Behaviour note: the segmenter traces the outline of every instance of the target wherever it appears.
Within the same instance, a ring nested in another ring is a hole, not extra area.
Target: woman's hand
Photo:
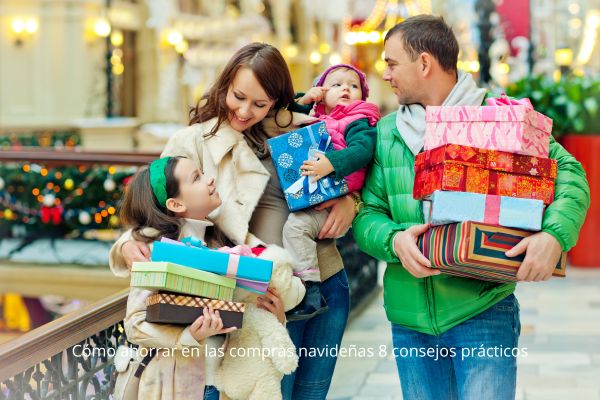
[[[281,324],[285,324],[286,319],[283,305],[282,301],[277,292],[275,288],[269,288],[265,295],[257,298],[257,307],[272,313],[278,320]]]
[[[206,338],[212,336],[219,334],[224,334],[229,333],[237,329],[236,327],[232,327],[224,329],[223,327],[223,323],[218,310],[214,310],[206,307],[203,310],[203,315],[199,317],[191,324],[190,329],[191,334],[199,343]]]
[[[141,262],[150,261],[150,249],[146,243],[138,241],[133,240],[129,240],[121,246],[121,255],[125,260],[128,267],[131,268],[133,262],[139,261]]]
[[[332,238],[337,238],[344,234],[350,227],[355,216],[355,211],[354,202],[350,196],[347,195],[340,198],[332,199],[320,204],[314,208],[317,210],[322,210],[330,207],[330,212],[324,225],[319,233],[318,237],[319,239]]]

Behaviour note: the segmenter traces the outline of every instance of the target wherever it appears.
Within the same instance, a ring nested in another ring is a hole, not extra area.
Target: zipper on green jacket
[[[426,290],[427,296],[428,306],[430,317],[430,322],[431,328],[435,335],[439,335],[440,333],[439,328],[437,322],[435,306],[435,302],[433,286],[433,277],[426,277]]]
[[[440,333],[439,328],[437,324],[436,312],[435,307],[435,299],[434,294],[432,277],[425,277],[425,289],[428,308],[429,316],[429,320],[431,328],[435,335],[437,335]],[[422,225],[425,221],[423,211],[423,201],[419,201],[420,218]]]

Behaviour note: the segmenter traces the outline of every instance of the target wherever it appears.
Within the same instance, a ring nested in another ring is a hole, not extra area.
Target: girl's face
[[[251,69],[247,68],[240,68],[236,74],[232,83],[228,90],[226,100],[226,104],[229,110],[229,123],[235,131],[243,132],[264,119],[276,100],[269,98],[265,91],[256,78]]]
[[[355,101],[362,99],[362,93],[359,76],[355,71],[343,68],[339,68],[329,72],[323,83],[323,87],[328,88],[324,100],[326,112],[328,114],[338,105],[348,105]]]
[[[178,213],[181,217],[201,220],[206,218],[211,212],[221,205],[222,201],[219,194],[216,190],[214,178],[208,178],[200,172],[193,161],[185,158],[180,158],[177,163],[174,170],[174,174],[179,184],[179,195],[174,199],[182,206]]]

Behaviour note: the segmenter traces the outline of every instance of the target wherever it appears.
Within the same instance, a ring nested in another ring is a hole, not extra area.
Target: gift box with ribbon
[[[415,177],[413,189],[413,195],[415,199],[421,199],[430,195],[436,190],[459,191],[541,200],[547,205],[553,201],[554,193],[554,183],[557,173],[557,160],[546,159],[460,145],[445,145],[419,154],[415,157]]]
[[[301,176],[301,167],[305,160],[316,160],[315,153],[333,150],[329,134],[327,132],[324,122],[320,122],[267,140],[274,165],[290,211],[295,211],[311,207],[330,199],[342,196],[348,193],[348,186],[345,180],[335,180],[332,175],[324,177],[313,183],[308,176]]]
[[[464,277],[497,282],[514,282],[519,267],[525,258],[524,254],[512,258],[506,256],[505,252],[515,246],[520,240],[533,234],[527,231],[468,221],[464,222],[444,225],[433,227],[418,238],[417,245],[423,254],[431,261],[432,267],[440,269],[442,273]],[[555,268],[553,276],[564,277],[566,266],[566,253],[563,253]]]
[[[251,256],[251,253],[246,255],[235,254],[235,249],[228,252],[209,249],[201,245],[188,245],[184,243],[163,238],[160,242],[154,242],[151,257],[151,261],[158,261],[169,262],[208,272],[225,276],[236,279],[240,287],[260,293],[264,293],[270,280],[273,266],[271,261]]]
[[[156,293],[147,298],[146,321],[157,323],[184,324],[188,325],[194,322],[199,316],[203,315],[203,310],[207,307],[218,311],[223,323],[223,328],[236,327],[241,329],[243,321],[243,314],[245,310],[245,303],[240,303],[236,302],[181,295],[173,293]]]
[[[458,222],[472,221],[501,226],[536,231],[541,230],[544,205],[542,200],[524,199],[502,196],[478,194],[479,193],[441,191],[435,191],[431,197],[430,222],[432,226],[441,225]]]
[[[131,275],[131,286],[153,290],[161,290],[228,301],[232,301],[233,293],[236,283],[234,279],[208,272],[184,266],[169,262],[134,262],[132,266]]]
[[[430,150],[446,144],[458,144],[481,148],[504,151],[533,156],[547,158],[549,153],[549,139],[552,129],[552,119],[534,110],[528,98],[513,101],[504,95],[500,98],[487,98],[485,106],[427,106],[426,111],[426,129],[424,145],[424,150]]]

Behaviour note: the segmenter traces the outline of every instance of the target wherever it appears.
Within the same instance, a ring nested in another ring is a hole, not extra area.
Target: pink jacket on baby
[[[378,108],[375,104],[360,100],[347,105],[337,105],[329,114],[325,114],[325,107],[323,103],[316,104],[314,108],[314,116],[325,123],[327,130],[331,137],[334,150],[338,150],[346,148],[345,131],[349,124],[359,119],[367,118],[370,125],[374,126],[380,118],[380,113]],[[350,192],[360,190],[363,186],[366,174],[366,168],[363,168],[345,177]]]

